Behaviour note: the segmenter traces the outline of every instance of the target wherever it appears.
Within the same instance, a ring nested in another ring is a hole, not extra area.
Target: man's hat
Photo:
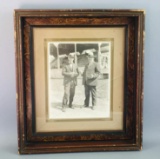
[[[68,57],[69,58],[74,58],[74,55],[73,54],[69,54]]]
[[[86,50],[85,53],[88,57],[94,58],[94,56],[93,51],[89,50]]]

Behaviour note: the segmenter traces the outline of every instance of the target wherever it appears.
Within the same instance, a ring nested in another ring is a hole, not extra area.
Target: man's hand
[[[72,77],[70,78],[73,78],[79,74],[72,72],[70,76]]]
[[[95,77],[93,76],[95,75],[91,74],[86,77],[89,79],[93,79]]]

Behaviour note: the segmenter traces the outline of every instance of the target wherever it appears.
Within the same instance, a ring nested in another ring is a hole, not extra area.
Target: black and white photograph
[[[47,39],[46,45],[47,51],[46,50],[47,78],[48,97],[47,102],[48,120],[74,119],[94,119],[103,118],[109,119],[111,116],[111,78],[112,74],[111,67],[112,60],[111,56],[112,50],[112,42],[108,39],[101,41],[95,39],[93,40],[76,39],[70,40],[60,40]]]

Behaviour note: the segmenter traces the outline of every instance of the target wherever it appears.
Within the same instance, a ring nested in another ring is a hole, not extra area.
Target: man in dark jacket
[[[67,106],[68,101],[69,103],[69,107],[74,109],[73,105],[72,104],[75,93],[75,88],[77,84],[77,78],[79,74],[79,70],[77,66],[73,63],[74,59],[74,55],[70,54],[68,57],[68,64],[65,65],[62,69],[62,74],[64,77],[64,83],[63,81],[64,87],[64,93],[62,105],[62,111],[66,111],[65,110]]]
[[[96,104],[96,89],[99,73],[100,75],[100,69],[99,65],[95,62],[94,61],[94,55],[92,51],[88,50],[85,54],[86,54],[88,60],[88,64],[85,67],[83,74],[82,73],[83,78],[83,82],[85,90],[85,94],[84,107],[89,107],[90,93],[91,91],[92,99],[92,107],[91,107],[94,111]]]

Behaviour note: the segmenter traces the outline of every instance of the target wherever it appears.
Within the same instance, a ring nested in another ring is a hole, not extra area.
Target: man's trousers
[[[96,86],[83,85],[85,86],[85,99],[84,103],[86,107],[89,107],[90,95],[91,93],[92,99],[92,107],[96,106]]]
[[[73,99],[75,94],[75,86],[76,88],[75,84],[70,83],[70,84],[65,85],[64,88],[64,93],[62,105],[64,107],[68,106],[67,105],[69,100],[69,106],[72,106]]]

